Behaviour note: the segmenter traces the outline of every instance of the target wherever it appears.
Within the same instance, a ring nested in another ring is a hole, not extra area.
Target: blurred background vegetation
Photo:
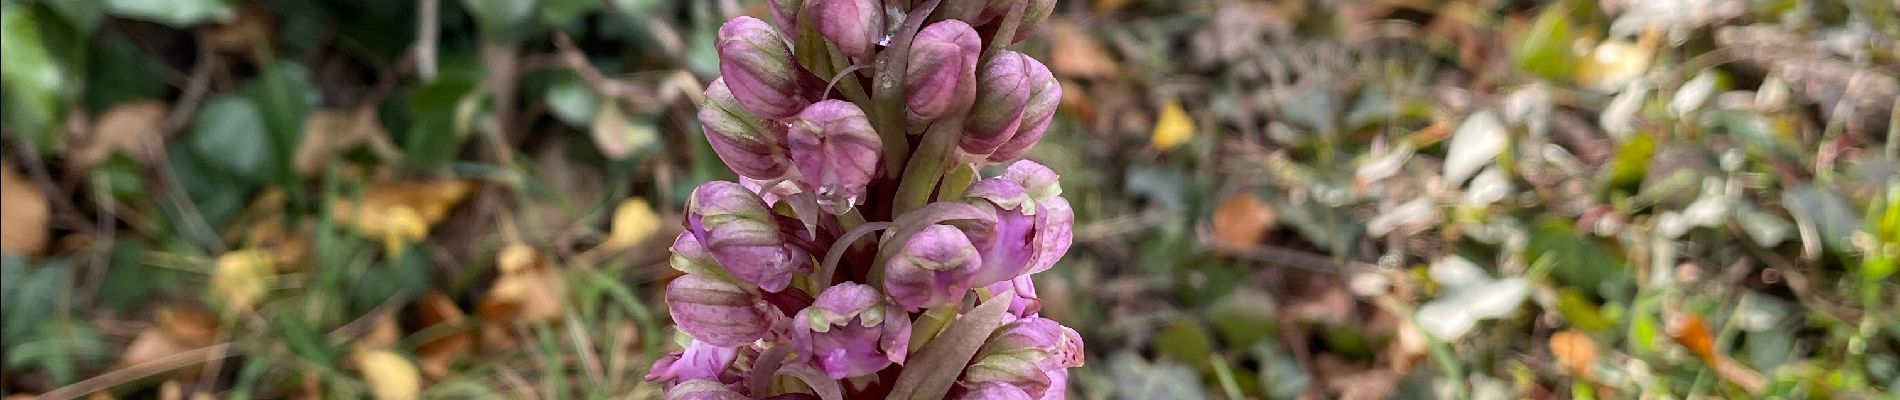
[[[1489,0],[1065,0],[1043,34],[1023,45],[1063,78],[1066,96],[1050,136],[1030,157],[1055,167],[1078,214],[1075,250],[1038,282],[1047,313],[1083,332],[1089,351],[1069,390],[1075,398],[1880,398],[1900,390],[1900,139],[1900,11],[1893,0],[1584,0],[1549,2]],[[651,360],[678,345],[657,293],[675,272],[664,266],[683,198],[699,181],[733,178],[710,152],[693,117],[700,90],[717,72],[713,30],[732,15],[767,15],[760,1],[598,0],[0,0],[0,82],[4,82],[3,351],[0,392],[31,398],[655,398],[661,389],[640,379]]]

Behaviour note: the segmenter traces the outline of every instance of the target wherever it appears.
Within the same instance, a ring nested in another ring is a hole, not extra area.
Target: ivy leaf
[[[43,150],[52,148],[52,139],[58,132],[60,89],[68,80],[48,51],[42,39],[38,21],[34,18],[29,8],[9,5],[0,10],[0,48],[6,48],[6,57],[0,57],[0,86],[4,86],[7,99],[4,103],[6,118],[12,134],[21,135],[24,140]]]
[[[219,170],[239,177],[250,183],[261,183],[274,176],[270,154],[271,138],[266,134],[264,121],[257,107],[249,99],[232,96],[222,96],[211,100],[202,107],[193,119],[193,130],[189,143],[190,148],[200,157]]]

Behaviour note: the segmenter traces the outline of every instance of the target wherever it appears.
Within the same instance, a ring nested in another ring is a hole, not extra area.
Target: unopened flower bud
[[[989,338],[965,372],[964,381],[972,383],[1001,382],[1021,388],[1032,396],[1040,398],[1055,386],[1052,372],[1061,372],[1066,381],[1066,369],[1083,365],[1083,346],[1080,336],[1074,330],[1047,319],[1036,317],[1026,317],[1006,325]]]
[[[723,78],[713,80],[706,90],[706,99],[698,114],[704,133],[715,152],[726,165],[742,176],[754,179],[773,179],[784,175],[790,163],[781,143],[784,132],[782,127],[765,120],[749,111],[736,100]]]
[[[769,292],[778,292],[788,286],[794,273],[810,267],[810,256],[805,251],[789,243],[779,229],[775,216],[756,194],[736,183],[724,181],[713,181],[703,184],[692,193],[688,205],[688,228],[718,263],[734,276]]]
[[[717,49],[721,59],[720,71],[735,98],[746,109],[758,115],[769,119],[784,118],[795,114],[809,102],[800,97],[800,69],[794,62],[793,55],[783,36],[762,20],[742,15],[723,24],[718,32]]]
[[[795,36],[799,32],[797,22],[798,18],[806,0],[767,0],[773,21],[784,35]]]
[[[912,122],[931,121],[968,106],[975,96],[975,65],[982,49],[979,35],[966,23],[956,20],[944,20],[925,27],[917,33],[911,46],[906,74],[907,105],[909,109],[909,117]]]
[[[1065,253],[1072,243],[1073,211],[1054,183],[1058,179],[1047,168],[1031,161],[1019,161],[1009,168],[1016,173],[976,181],[965,195],[995,207],[997,218],[993,235],[983,240],[974,240],[985,261],[973,281],[973,285],[984,286],[1023,274],[1040,272],[1049,268]],[[1032,194],[1026,184],[1039,187]]]
[[[1063,193],[1059,185],[1059,175],[1052,169],[1039,163],[1027,160],[1015,162],[1008,166],[1000,178],[1004,180],[1017,183],[1026,190],[1027,194],[1031,200],[1039,202],[1048,200]]]
[[[719,382],[708,380],[691,380],[679,384],[667,390],[665,400],[750,400],[750,398]]]
[[[932,225],[914,234],[899,252],[887,264],[884,286],[895,303],[913,311],[959,301],[970,288],[970,279],[980,266],[981,256],[960,229],[946,225]]]
[[[984,382],[968,387],[958,399],[965,400],[1037,400],[1039,397],[1032,397],[1023,389],[1004,382]]]
[[[656,360],[645,377],[646,380],[668,383],[674,383],[699,379],[718,380],[728,377],[727,370],[737,356],[737,348],[716,346],[695,338],[683,351],[671,354]]]
[[[676,325],[689,335],[710,345],[722,347],[734,347],[750,343],[765,336],[772,324],[769,318],[767,306],[759,296],[734,282],[699,274],[687,274],[674,279],[667,287],[665,301]]]
[[[806,10],[812,13],[818,32],[838,47],[840,51],[848,56],[867,60],[872,56],[874,47],[883,30],[884,11],[879,0],[811,0],[806,2]]]
[[[994,296],[1000,296],[1010,299],[1010,303],[1008,315],[1019,318],[1037,315],[1041,311],[1042,304],[1035,290],[1034,283],[1030,275],[1024,274],[1010,280],[1000,281],[987,286],[986,289]]]
[[[802,179],[819,197],[821,204],[835,215],[849,210],[863,193],[879,163],[881,140],[860,107],[842,100],[826,100],[811,105],[791,120],[787,138],[789,151]]]
[[[879,292],[871,286],[846,281],[827,289],[816,298],[814,303],[794,316],[792,333],[795,349],[801,359],[808,360],[834,380],[876,373],[892,363],[892,357],[886,353],[886,315],[894,311],[879,302]],[[894,315],[892,319],[903,319],[908,315]]]
[[[669,265],[680,272],[691,274],[705,274],[718,275],[727,274],[724,270],[692,232],[682,232],[676,238],[670,249]]]
[[[987,155],[1009,140],[1023,120],[1024,107],[1032,95],[1028,79],[1028,66],[1033,60],[1020,53],[1008,51],[991,58],[983,67],[978,76],[977,96],[970,113],[965,121],[964,134],[960,140],[960,147],[967,153],[978,155]]]
[[[1060,83],[1043,63],[1030,57],[1025,57],[1025,85],[1030,93],[1020,116],[1020,123],[1014,126],[1015,132],[1008,134],[1009,140],[990,154],[989,160],[993,162],[1002,162],[1020,158],[1028,153],[1045,134],[1049,127],[1062,97],[1062,89]]]

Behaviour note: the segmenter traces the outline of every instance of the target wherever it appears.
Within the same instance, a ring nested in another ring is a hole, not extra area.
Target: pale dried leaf
[[[495,323],[555,321],[562,317],[562,309],[566,295],[566,283],[557,271],[549,267],[546,258],[530,245],[515,243],[504,248],[497,256],[498,269],[501,274],[495,281],[480,306],[480,312],[487,321]]]
[[[1508,278],[1465,288],[1430,301],[1418,309],[1416,317],[1420,328],[1441,341],[1452,341],[1463,336],[1479,321],[1507,315],[1513,311],[1529,296],[1531,289],[1529,283],[1520,278]]]
[[[630,120],[615,102],[601,102],[593,122],[591,134],[596,146],[602,154],[614,159],[620,159],[653,146],[658,142],[658,133],[656,127],[649,123]]]
[[[1449,151],[1444,166],[1444,177],[1449,185],[1459,185],[1483,167],[1495,163],[1497,157],[1506,149],[1509,138],[1508,132],[1496,112],[1487,109],[1479,111],[1467,117],[1459,126],[1448,143]]]

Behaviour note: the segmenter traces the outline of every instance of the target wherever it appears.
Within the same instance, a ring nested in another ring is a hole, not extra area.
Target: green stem
[[[948,157],[956,148],[956,143],[960,139],[963,122],[960,116],[938,121],[928,129],[917,151],[906,166],[894,200],[893,215],[899,215],[928,203],[932,193],[945,173]],[[955,111],[949,115],[961,115],[963,111]]]
[[[915,35],[921,28],[926,17],[936,9],[942,0],[930,0],[919,7],[912,9],[910,15],[886,49],[876,55],[872,100],[874,106],[873,123],[882,141],[885,177],[894,178],[900,176],[909,152],[909,143],[905,132],[906,114],[906,91],[905,84],[909,51]]]
[[[976,178],[977,172],[975,168],[965,163],[959,162],[944,176],[940,185],[937,190],[942,195],[947,197],[954,198],[965,193]]]
[[[912,355],[917,352],[940,332],[946,328],[951,321],[955,320],[956,311],[960,308],[960,302],[953,302],[928,309],[918,319],[913,327],[911,339],[907,349]]]

